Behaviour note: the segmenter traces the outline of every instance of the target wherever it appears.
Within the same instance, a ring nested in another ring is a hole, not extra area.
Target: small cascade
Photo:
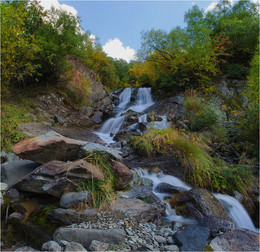
[[[244,208],[234,197],[227,195],[216,193],[214,195],[220,202],[226,210],[237,226],[238,227],[245,228],[254,231],[258,232],[253,223],[249,215]],[[181,188],[185,190],[189,190],[193,187],[191,187],[179,179],[173,176],[169,175],[165,175],[162,173],[154,174],[156,173],[149,173],[142,169],[136,169],[138,175],[142,177],[147,178],[153,181],[153,192],[157,186],[157,185],[164,182],[177,187]],[[174,211],[167,202],[166,207],[166,218],[171,221],[175,221],[184,223],[188,224],[197,223],[193,218],[185,218],[181,216],[176,215],[175,211]],[[165,193],[160,193],[154,192],[158,198],[160,198],[163,202],[166,197],[172,196]]]
[[[256,231],[256,229],[249,215],[242,205],[237,201],[234,197],[227,195],[217,193],[213,195],[219,200],[231,217],[238,227],[245,228],[254,231]]]
[[[126,117],[121,115],[128,110],[130,110],[129,109],[137,112],[141,112],[145,110],[147,108],[154,104],[151,94],[151,88],[139,88],[138,91],[136,101],[133,103],[131,103],[131,97],[133,93],[131,88],[126,88],[119,96],[119,104],[115,109],[116,113],[114,117],[107,120],[99,130],[99,131],[95,133],[107,144],[114,143],[113,136],[115,134],[120,130],[125,118]]]
[[[161,120],[162,119],[161,121],[157,121],[151,122],[147,124],[147,129],[150,129],[152,127],[159,130],[163,129],[170,128],[171,125],[169,121],[168,123],[167,116],[160,116]]]

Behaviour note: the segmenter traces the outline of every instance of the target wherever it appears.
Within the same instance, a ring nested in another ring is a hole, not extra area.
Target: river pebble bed
[[[100,229],[104,230],[117,229],[122,229],[126,231],[125,241],[121,244],[109,244],[109,250],[120,251],[179,251],[179,249],[174,243],[173,236],[178,230],[182,229],[182,224],[177,222],[174,225],[171,223],[166,224],[165,226],[157,225],[151,222],[142,223],[137,221],[130,217],[126,217],[123,219],[115,219],[111,217],[106,217],[103,212],[100,212],[96,223],[87,222],[83,222],[79,224],[73,224],[66,227],[93,229]]]

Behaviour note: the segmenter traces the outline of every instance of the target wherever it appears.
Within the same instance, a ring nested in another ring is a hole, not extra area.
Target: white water
[[[216,193],[214,195],[220,202],[226,210],[237,226],[238,227],[245,228],[254,231],[258,232],[246,210],[244,208],[235,198],[227,195]],[[156,173],[148,173],[147,171],[140,169],[136,169],[137,173],[142,177],[147,178],[153,181],[153,192],[157,185],[164,182],[174,186],[179,187],[185,190],[189,190],[193,187],[191,187],[179,179],[173,176],[169,175],[165,175],[162,173],[154,174]],[[171,208],[169,204],[166,204],[166,209],[167,219],[173,221],[181,222],[183,223],[190,224],[194,223],[194,219],[190,218],[185,218],[181,216],[176,215],[175,211]],[[154,192],[162,201],[167,197],[172,195],[162,193],[158,193]]]
[[[106,121],[98,132],[95,132],[104,142],[108,144],[116,142],[113,139],[113,135],[117,133],[120,130],[125,118],[125,116],[120,116],[125,112],[130,109],[137,112],[141,112],[143,111],[154,104],[151,94],[151,88],[139,88],[138,90],[137,99],[135,103],[131,105],[130,99],[131,101],[132,90],[131,88],[127,88],[120,94],[119,99],[119,104],[117,108],[115,109],[118,111],[115,117],[111,118]]]

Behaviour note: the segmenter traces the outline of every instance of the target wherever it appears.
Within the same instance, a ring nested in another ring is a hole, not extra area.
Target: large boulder
[[[131,172],[127,166],[120,162],[113,160],[112,159],[112,164],[111,169],[113,170],[116,183],[117,190],[118,189],[124,189],[131,181],[133,177],[133,173]]]
[[[86,144],[86,142],[67,138],[59,134],[54,131],[50,131],[44,134],[33,138],[29,138],[21,141],[13,146],[12,150],[16,154],[23,159],[28,159],[40,163],[45,163],[54,160],[68,161],[77,160],[78,152],[81,147]]]
[[[29,174],[18,181],[14,186],[17,189],[22,191],[54,195],[52,196],[60,197],[64,190],[71,191],[75,189],[76,185],[73,181],[77,182],[82,179],[93,179],[104,180],[104,176],[102,172],[98,168],[84,160],[78,160],[70,163],[66,163],[61,161],[52,161],[42,165]]]
[[[10,186],[11,186],[18,180],[26,175],[30,173],[42,164],[38,163],[28,160],[15,160],[17,161],[13,161],[7,162],[1,165],[1,181],[2,181]]]
[[[156,186],[155,191],[155,192],[159,193],[163,193],[174,194],[179,193],[185,191],[186,191],[186,190],[180,187],[177,187],[167,183],[163,182],[161,183],[160,183]]]
[[[68,209],[59,208],[52,210],[47,214],[47,218],[53,223],[61,225],[68,225],[76,223],[87,222],[89,221],[94,222],[97,220],[97,215],[98,211],[95,209],[90,208],[82,211],[78,211],[74,209]]]
[[[125,235],[125,231],[122,229],[114,229],[104,230],[94,229],[74,228],[60,228],[55,231],[54,236],[54,241],[59,242],[57,241],[64,240],[71,242],[73,241],[81,244],[86,248],[88,248],[93,240],[97,240],[101,242],[116,244],[124,242]]]
[[[224,208],[218,200],[214,197],[212,193],[204,189],[199,189],[193,188],[191,190],[177,194],[173,195],[173,196],[170,202],[171,206],[176,210],[176,213],[186,217],[193,217],[198,220],[202,220],[205,217],[211,216],[232,221],[228,214]]]
[[[109,211],[112,216],[117,215],[115,216],[119,216],[123,218],[125,217],[129,217],[137,221],[141,221],[143,222],[151,220],[159,219],[159,218],[162,213],[158,212],[158,208],[155,205],[146,203],[141,200],[134,198],[119,198],[114,202]],[[164,208],[159,210],[164,211]]]
[[[85,158],[87,155],[95,153],[100,153],[104,155],[107,155],[109,158],[114,159],[120,161],[124,160],[123,159],[119,154],[119,152],[112,148],[106,147],[99,144],[88,142],[90,143],[87,143],[83,146],[80,149],[78,153],[78,158]]]
[[[238,228],[239,229],[234,229],[223,234],[213,239],[210,244],[212,251],[259,251],[259,241],[260,237],[259,234],[252,231],[246,229]]]
[[[210,234],[207,228],[204,227],[198,224],[194,225],[187,225],[185,229],[180,231],[176,233],[174,237],[176,240],[176,242],[182,251],[204,251],[204,249],[207,243],[207,239],[208,239]]]

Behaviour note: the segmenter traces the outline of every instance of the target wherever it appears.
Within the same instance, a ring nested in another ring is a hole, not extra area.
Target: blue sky
[[[66,9],[79,16],[82,21],[81,25],[84,30],[87,31],[96,36],[103,47],[103,49],[109,56],[117,58],[123,58],[128,61],[134,58],[134,54],[141,48],[141,31],[146,31],[154,28],[169,31],[177,26],[185,27],[184,14],[195,4],[204,9],[212,7],[216,4],[216,1],[82,1],[41,0],[41,3],[46,6],[52,4],[56,7]]]

